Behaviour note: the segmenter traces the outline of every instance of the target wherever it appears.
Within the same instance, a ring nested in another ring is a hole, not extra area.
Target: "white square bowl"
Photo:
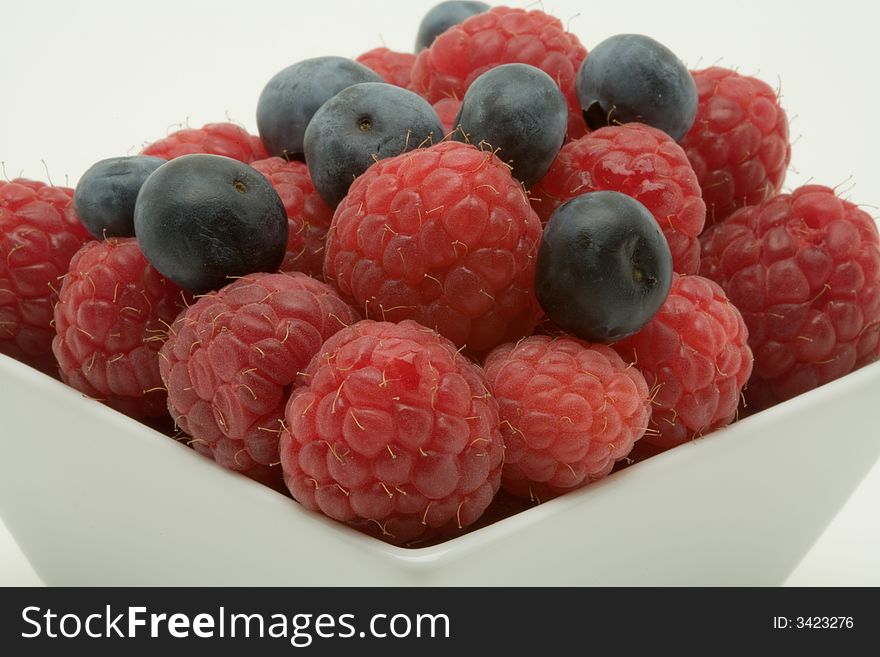
[[[880,385],[880,362],[704,438],[625,469],[600,482],[442,544],[418,549],[395,548],[331,521],[242,476],[227,471],[180,444],[7,357],[0,357],[0,446],[0,514],[38,574],[50,585],[776,585],[784,581],[880,455],[880,437],[873,411]]]

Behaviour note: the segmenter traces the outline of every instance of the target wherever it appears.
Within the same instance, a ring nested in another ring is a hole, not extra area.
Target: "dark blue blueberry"
[[[563,145],[568,125],[568,107],[564,96],[558,86],[548,74],[538,68],[525,64],[514,63],[497,66],[478,76],[465,93],[452,138],[496,150],[498,157],[512,166],[512,173],[528,187],[539,180],[547,171]]]
[[[375,72],[353,60],[340,57],[328,56],[305,60],[285,68],[269,80],[259,97],[257,109],[257,125],[260,136],[270,155],[302,160],[304,134],[309,121],[320,106],[343,89],[353,84],[365,82],[383,82],[382,78]]]
[[[134,216],[135,233],[144,255],[159,272],[185,289],[197,293],[215,290],[229,283],[231,278],[257,272],[276,272],[285,254],[288,236],[288,222],[282,201],[268,180],[252,167],[227,157],[204,154],[191,154],[174,159],[159,167],[144,183],[137,199]]]
[[[108,237],[131,237],[135,235],[133,220],[135,201],[142,185],[149,175],[166,161],[162,159],[148,156],[128,156],[105,159],[95,163],[83,174],[76,187],[74,195],[74,206],[83,225],[97,239]]]
[[[346,88],[324,104],[315,114],[305,133],[305,157],[316,190],[331,207],[335,207],[345,197],[353,180],[377,160],[398,155],[404,152],[443,138],[444,130],[435,110],[425,99],[405,89],[385,83],[360,83]]]
[[[487,3],[475,1],[453,0],[447,0],[436,5],[429,10],[420,23],[416,40],[415,53],[430,46],[436,37],[451,27],[461,23],[471,16],[487,11],[491,8]]]
[[[667,241],[650,212],[632,197],[617,192],[599,191],[582,195],[563,204],[552,215],[545,228],[536,262],[536,292],[538,300],[546,315],[564,331],[591,342],[611,343],[637,332],[653,317],[668,295],[672,278],[672,259]]]
[[[593,130],[609,125],[637,122],[644,123],[664,131],[677,141],[687,135],[696,115],[698,96],[693,78],[678,57],[662,44],[644,35],[624,34],[608,38],[595,47],[581,66],[576,79],[576,89],[587,125]]]

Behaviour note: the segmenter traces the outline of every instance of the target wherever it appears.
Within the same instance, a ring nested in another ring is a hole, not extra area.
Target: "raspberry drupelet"
[[[450,134],[456,129],[456,120],[462,105],[462,100],[451,97],[447,97],[434,102],[432,105],[438,116],[445,131],[446,136]]]
[[[364,53],[357,57],[356,61],[380,75],[385,82],[404,88],[409,88],[412,68],[416,58],[416,54],[410,53],[393,51],[384,47],[378,47]]]

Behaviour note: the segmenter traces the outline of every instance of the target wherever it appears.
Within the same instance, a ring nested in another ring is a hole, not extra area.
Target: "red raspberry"
[[[493,67],[507,63],[524,63],[540,68],[556,80],[567,100],[569,108],[569,138],[577,138],[587,131],[575,89],[575,77],[588,53],[576,36],[565,31],[559,20],[541,11],[496,7],[484,13],[472,16],[438,36],[430,47],[419,52],[412,70],[412,89],[432,102],[448,97],[462,98],[470,85],[479,75]]]
[[[702,274],[718,282],[741,312],[749,329],[750,345],[755,355],[755,370],[746,390],[746,400],[752,410],[759,410],[831,381],[878,357],[880,346],[880,250],[877,226],[870,216],[851,203],[840,199],[827,187],[811,185],[740,210],[704,234]]]
[[[334,212],[321,198],[316,191],[306,164],[298,161],[288,161],[278,156],[253,162],[251,166],[262,173],[271,183],[283,202],[288,219],[289,232],[287,250],[280,270],[286,272],[300,271],[317,278],[322,277],[326,236]]]
[[[393,51],[384,47],[378,47],[364,53],[357,57],[356,61],[377,73],[388,83],[405,88],[410,86],[411,71],[417,55],[410,53]]]
[[[253,157],[252,162],[268,159],[270,156],[266,148],[261,139],[258,135],[249,135],[249,141]]]
[[[57,334],[52,345],[64,381],[78,390],[136,419],[167,415],[167,396],[159,374],[159,352],[169,326],[189,301],[177,286],[163,277],[147,262],[134,238],[120,239],[111,238],[104,241],[86,243],[72,258],[69,271],[64,280],[54,315]]]
[[[448,135],[454,131],[457,117],[462,105],[462,101],[455,98],[447,97],[449,98],[443,98],[433,103],[433,107],[439,118],[446,134]]]
[[[164,138],[150,144],[142,150],[142,154],[162,158],[168,160],[188,154],[202,153],[226,156],[248,164],[256,160],[268,158],[268,154],[259,138],[249,133],[237,125],[230,123],[210,123],[199,129],[186,128],[175,131]]]
[[[786,114],[780,106],[777,94],[764,82],[724,68],[714,67],[692,73],[699,95],[698,111],[692,128],[681,142],[699,180],[708,211],[707,222],[711,224],[726,217],[739,207],[758,204],[778,193],[782,185],[791,155]]]
[[[630,123],[602,128],[564,146],[548,172],[530,192],[536,211],[545,223],[561,203],[588,192],[606,190],[624,193],[641,202],[654,216],[669,242],[675,271],[684,274],[696,273],[699,268],[700,247],[698,237],[704,226],[706,210],[696,176],[683,150],[664,132],[642,124]]]
[[[588,343],[569,337],[555,338],[536,335],[518,342],[501,345],[488,356],[485,366],[486,376],[499,406],[502,432],[506,448],[501,485],[509,492],[522,498],[543,501],[609,475],[615,462],[626,457],[645,430],[651,413],[647,383],[639,371],[624,362],[610,346]]]
[[[178,317],[160,354],[160,374],[168,392],[168,407],[179,427],[193,438],[193,448],[223,465],[271,485],[280,485],[281,474],[278,465],[278,428],[293,383],[325,340],[341,328],[360,320],[356,312],[341,300],[329,286],[300,273],[288,274],[251,274],[217,291],[203,296]]]
[[[740,314],[717,284],[699,276],[680,276],[676,274],[673,278],[669,296],[653,319],[638,333],[614,345],[623,358],[635,363],[642,372],[652,390],[653,404],[651,426],[642,441],[663,448],[672,447],[702,436],[729,423],[735,419],[741,392],[752,370],[753,357],[747,344],[748,332]]]
[[[392,321],[411,319],[435,329],[458,345],[480,352],[531,333],[540,314],[534,295],[534,262],[542,228],[519,183],[512,178],[509,168],[492,154],[459,142],[445,142],[378,161],[356,180],[336,210],[328,237],[325,276],[356,306],[364,309],[365,315]]]
[[[497,405],[488,390],[481,369],[459,354],[448,340],[410,320],[397,324],[367,320],[344,329],[328,340],[307,368],[308,385],[295,389],[286,410],[286,427],[281,436],[281,458],[286,482],[293,496],[308,509],[319,510],[333,518],[401,546],[457,533],[479,518],[499,488],[503,451]]]
[[[57,374],[57,366],[51,347],[55,331],[52,326],[54,306],[63,275],[67,272],[70,259],[85,242],[92,239],[77,217],[73,202],[73,189],[49,186],[41,182],[18,179],[11,182],[0,181],[0,352],[50,374]]]

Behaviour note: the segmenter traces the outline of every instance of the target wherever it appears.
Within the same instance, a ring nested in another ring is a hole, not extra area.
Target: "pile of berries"
[[[880,238],[873,218],[826,186],[812,185],[781,193],[791,154],[787,119],[776,93],[765,82],[719,67],[690,72],[670,49],[644,35],[617,35],[588,50],[558,20],[543,12],[454,1],[434,6],[419,26],[415,54],[376,48],[354,59],[328,55],[294,63],[270,78],[256,103],[257,136],[227,122],[180,130],[132,155],[97,161],[72,190],[23,179],[0,183],[0,352],[34,366],[139,421],[174,421],[174,436],[218,463],[291,496],[303,506],[397,545],[418,546],[457,535],[505,509],[546,501],[605,477],[615,468],[702,437],[736,420],[845,375],[880,358]]]

